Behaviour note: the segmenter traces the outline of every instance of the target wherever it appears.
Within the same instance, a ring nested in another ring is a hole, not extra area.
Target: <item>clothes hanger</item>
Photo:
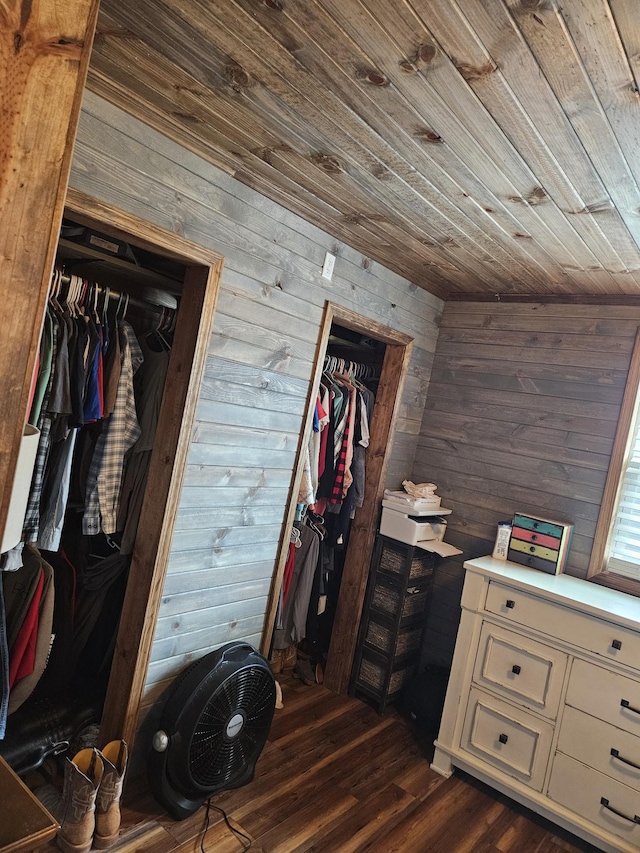
[[[168,335],[173,333],[175,322],[175,311],[168,307],[163,308],[163,317],[162,330],[164,334]]]
[[[324,525],[324,517],[319,515],[308,509],[306,519],[306,523],[323,541],[327,534],[327,531]]]
[[[348,361],[346,366],[347,374],[353,384],[357,387],[359,387],[357,376],[357,368],[359,367],[358,363],[352,361]]]
[[[87,320],[89,319],[88,306],[90,282],[84,279],[82,279],[78,290],[77,307],[78,316],[85,318]]]
[[[351,364],[340,357],[337,361],[337,368],[333,375],[336,379],[344,384],[353,385],[353,377],[349,374],[348,365]]]
[[[364,386],[361,381],[359,377],[360,370],[363,366],[358,363],[352,363],[354,368],[352,375],[352,382],[355,387],[360,391],[364,391]]]
[[[81,284],[79,288],[77,305],[78,315],[87,319],[89,319],[88,303],[89,297],[89,288],[90,282],[85,279],[81,279]]]
[[[336,359],[332,356],[325,356],[325,368],[322,374],[331,389],[333,390],[334,394],[341,393],[340,387],[334,378],[333,374],[336,368]]]
[[[166,352],[171,350],[171,345],[165,336],[166,332],[167,318],[167,313],[170,309],[162,307],[156,327],[149,332],[147,336],[148,338],[152,335],[158,338]]]
[[[98,310],[99,285],[94,282],[90,282],[89,303],[92,318],[97,327],[100,323],[100,318]]]
[[[81,309],[81,301],[84,288],[84,280],[77,276],[74,276],[75,280],[75,287],[73,295],[73,307],[75,316],[78,317],[84,312]]]
[[[93,286],[91,281],[87,280],[83,280],[83,284],[80,295],[79,306],[79,310],[85,315],[89,316],[91,309],[91,304],[93,293]]]
[[[120,292],[117,303],[114,316],[114,322],[116,326],[121,318],[120,313],[124,299],[124,293]]]
[[[55,267],[52,277],[49,294],[49,301],[53,308],[58,311],[62,310],[58,301],[58,297],[62,282],[62,271]]]
[[[70,316],[75,318],[76,314],[75,306],[76,304],[76,294],[78,287],[78,280],[75,275],[71,274],[69,283],[65,299],[65,306]]]
[[[102,325],[107,328],[108,325],[108,310],[110,299],[111,291],[109,286],[105,286],[100,288],[103,298],[101,315]]]

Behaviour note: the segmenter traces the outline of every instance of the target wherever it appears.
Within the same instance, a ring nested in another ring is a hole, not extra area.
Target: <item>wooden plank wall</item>
[[[444,504],[453,508],[446,539],[464,550],[462,559],[447,561],[440,569],[424,647],[426,661],[449,664],[458,623],[463,560],[492,552],[497,522],[510,519],[516,510],[574,522],[575,530],[567,572],[585,578],[636,330],[640,324],[640,308],[624,306],[448,302],[444,310],[412,479],[436,483]]]
[[[70,185],[212,249],[225,257],[221,288],[165,588],[145,692],[146,708],[186,663],[229,640],[244,639],[258,645],[319,332],[326,299],[416,338],[387,483],[396,488],[412,468],[443,302],[368,259],[87,91],[85,95]],[[328,282],[319,275],[326,250],[338,253],[333,281]]]

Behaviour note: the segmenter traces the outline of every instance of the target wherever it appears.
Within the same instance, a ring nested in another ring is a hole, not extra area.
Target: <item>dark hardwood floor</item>
[[[429,769],[431,735],[421,734],[392,708],[382,717],[360,700],[336,696],[320,686],[306,686],[287,675],[278,676],[283,688],[284,708],[277,711],[268,742],[259,761],[254,781],[242,788],[217,795],[212,802],[226,811],[232,823],[252,839],[251,853],[477,853],[570,853],[595,850],[469,777],[457,773],[447,781]],[[232,834],[219,813],[211,809],[209,827],[203,838],[205,807],[181,823],[165,816],[140,782],[132,781],[127,790],[121,838],[113,853],[198,853],[203,842],[205,853],[239,853],[248,846]]]

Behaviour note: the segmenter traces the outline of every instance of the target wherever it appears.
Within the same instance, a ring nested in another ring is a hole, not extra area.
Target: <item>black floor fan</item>
[[[178,676],[163,699],[160,721],[152,740],[152,746],[148,759],[148,773],[151,789],[158,802],[178,821],[194,813],[210,796],[227,789],[240,787],[253,779],[256,762],[267,740],[275,708],[275,681],[267,661],[248,643],[234,642],[206,655],[191,665]]]

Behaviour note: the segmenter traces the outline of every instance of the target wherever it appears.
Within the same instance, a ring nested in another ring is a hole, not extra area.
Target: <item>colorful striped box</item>
[[[550,574],[557,574],[563,571],[568,556],[574,525],[520,514],[513,516],[513,522],[508,551],[508,560],[538,569]]]

